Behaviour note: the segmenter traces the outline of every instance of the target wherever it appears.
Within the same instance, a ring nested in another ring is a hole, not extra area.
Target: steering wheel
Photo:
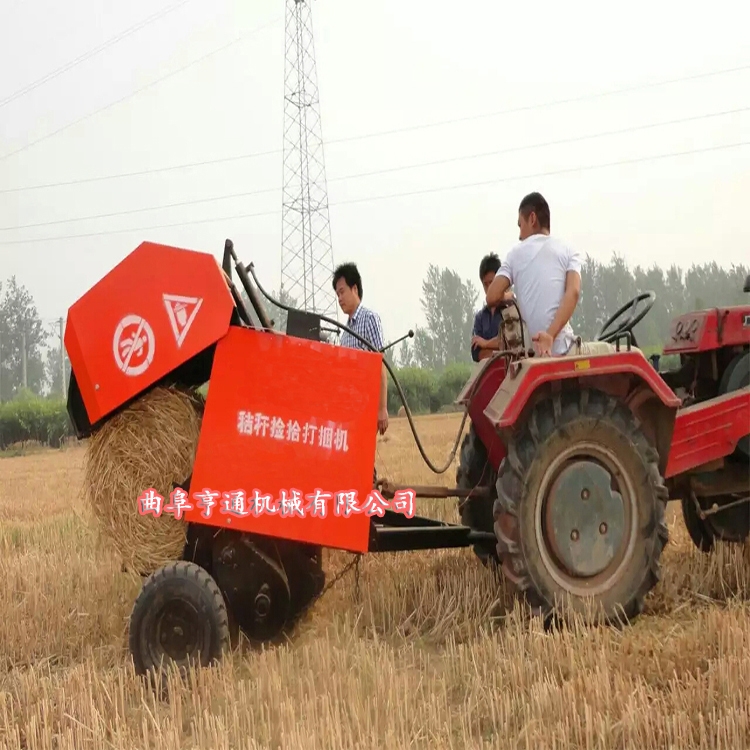
[[[630,332],[633,345],[637,346],[632,331],[635,325],[643,319],[653,306],[656,298],[654,292],[650,291],[639,294],[616,311],[605,323],[596,338],[595,340],[610,343],[616,341],[624,332]],[[627,311],[629,311],[629,317],[612,331],[607,332],[617,319],[621,317]],[[636,311],[640,303],[647,300],[644,310],[636,315]]]

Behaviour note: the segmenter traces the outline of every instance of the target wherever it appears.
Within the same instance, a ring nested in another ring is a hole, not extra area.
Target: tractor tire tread
[[[642,579],[632,589],[628,600],[620,604],[625,619],[632,619],[642,612],[646,595],[660,581],[660,557],[670,538],[665,517],[668,490],[658,468],[658,455],[641,430],[632,413],[615,398],[594,389],[581,389],[577,398],[569,392],[555,395],[538,403],[532,410],[525,425],[516,430],[507,447],[507,454],[499,469],[497,484],[497,498],[494,504],[494,525],[502,571],[521,593],[533,612],[550,620],[554,613],[551,587],[543,583],[535,585],[520,527],[520,503],[530,471],[536,461],[544,461],[547,443],[553,437],[566,436],[576,419],[592,419],[595,426],[606,422],[628,441],[643,468],[642,475],[632,477],[637,491],[644,488],[653,500],[650,516],[638,531],[641,545],[648,556],[642,568]],[[607,614],[605,618],[608,622],[613,619]],[[614,619],[621,621],[619,614]]]
[[[456,477],[456,486],[463,489],[471,489],[482,486],[488,487],[494,496],[496,479],[495,474],[489,462],[487,450],[472,425],[462,441]],[[459,498],[457,506],[462,524],[478,531],[493,532],[493,497],[488,498]],[[499,564],[496,549],[477,544],[473,546],[473,553],[486,565],[491,561]]]

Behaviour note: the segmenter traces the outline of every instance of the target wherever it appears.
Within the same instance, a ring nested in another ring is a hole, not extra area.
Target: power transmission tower
[[[309,0],[286,0],[285,77],[284,106],[282,244],[280,301],[338,319],[338,305],[332,286],[334,266],[330,232],[329,213],[311,11]]]

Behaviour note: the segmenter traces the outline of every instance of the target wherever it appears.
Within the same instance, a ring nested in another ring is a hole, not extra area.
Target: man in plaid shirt
[[[381,321],[378,314],[362,305],[362,280],[355,263],[344,263],[336,269],[333,278],[333,287],[337,295],[339,304],[343,312],[349,316],[347,326],[366,340],[376,349],[380,350],[385,346]],[[387,392],[387,371],[383,364],[381,378],[380,403],[378,417],[378,430],[382,436],[388,427]],[[345,331],[341,337],[341,345],[345,347],[371,351],[360,341]]]

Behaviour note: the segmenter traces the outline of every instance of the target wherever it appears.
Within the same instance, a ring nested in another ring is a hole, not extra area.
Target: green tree
[[[578,305],[572,317],[571,324],[578,335],[589,340],[595,337],[606,317],[602,317],[602,308],[605,303],[601,287],[604,265],[587,255],[581,271],[581,293]]]
[[[654,264],[648,269],[637,266],[631,271],[621,256],[613,255],[608,265],[587,257],[582,268],[582,290],[581,299],[571,322],[576,333],[586,339],[594,339],[604,323],[620,307],[638,294],[648,291],[654,292],[656,299],[651,311],[636,327],[634,333],[641,348],[660,349],[666,341],[671,321],[677,316],[690,311],[708,307],[747,304],[747,295],[742,292],[747,266],[735,264],[728,269],[722,268],[714,261],[699,266],[694,264],[686,271],[674,265],[665,270]]]
[[[441,269],[431,263],[422,286],[422,298],[421,303],[426,319],[425,328],[417,327],[414,341],[415,357],[419,366],[435,369],[440,369],[455,362],[471,362],[470,343],[473,321],[478,292],[470,281],[463,281],[457,273],[447,268]]]
[[[401,344],[399,349],[398,364],[399,368],[405,368],[412,367],[415,363],[413,347],[410,344],[408,339],[405,339]]]
[[[50,395],[61,397],[63,392],[61,378],[62,378],[60,356],[60,345],[49,347],[44,363],[45,373],[45,384]],[[65,384],[66,394],[69,383],[71,371],[70,362],[66,352],[64,356],[65,376]]]
[[[46,335],[32,296],[13,276],[5,286],[5,292],[0,308],[0,400],[11,400],[24,386],[24,360],[25,364],[26,387],[35,394],[40,395],[45,383],[45,371],[42,351],[46,342]]]

